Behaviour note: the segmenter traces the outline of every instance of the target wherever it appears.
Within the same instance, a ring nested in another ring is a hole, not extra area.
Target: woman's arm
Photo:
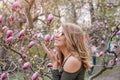
[[[58,69],[59,63],[58,62],[57,55],[52,49],[48,49],[45,44],[42,44],[43,49],[44,49],[47,54],[49,58],[52,62],[53,66],[53,69]]]

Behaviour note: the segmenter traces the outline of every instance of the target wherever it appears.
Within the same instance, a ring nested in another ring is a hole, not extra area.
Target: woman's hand
[[[45,44],[42,44],[43,49],[44,49],[48,56],[51,61],[52,61],[53,65],[53,69],[58,69],[58,65],[59,67],[58,62],[57,55],[52,49],[48,49]]]

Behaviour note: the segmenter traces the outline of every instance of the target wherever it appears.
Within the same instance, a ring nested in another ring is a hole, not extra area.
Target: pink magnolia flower
[[[25,30],[21,30],[18,34],[18,38],[22,38],[20,37],[24,36],[25,32]]]
[[[115,61],[118,62],[120,61],[120,58],[116,58]]]
[[[25,47],[21,47],[20,51],[18,52],[23,53],[25,52]]]
[[[13,31],[12,30],[8,30],[6,34],[6,35],[8,39],[11,35],[12,37]]]
[[[22,56],[23,58],[27,58],[29,56],[27,54],[23,53],[22,52]]]
[[[45,34],[44,41],[46,42],[50,42],[51,38],[49,34],[47,34],[46,36]]]
[[[117,33],[117,35],[120,35],[120,29]]]
[[[32,75],[31,80],[39,80],[39,74],[40,73],[36,72]]]
[[[48,63],[47,66],[48,68],[53,67],[53,64],[52,63]]]
[[[7,26],[3,26],[1,30],[1,32],[5,32],[8,28]]]
[[[12,42],[13,38],[14,37],[10,37],[6,39],[6,43],[9,44]]]
[[[10,21],[14,21],[14,15],[11,14],[10,17]]]
[[[103,26],[103,22],[101,22],[98,24],[99,28],[102,28]]]
[[[105,47],[103,46],[105,46],[105,41],[103,39],[101,42],[101,46]]]
[[[99,58],[100,57],[104,55],[104,52],[102,50],[99,54]]]
[[[30,68],[30,62],[28,62],[24,63],[24,65],[22,67],[23,70],[26,70]]]
[[[38,34],[36,34],[38,33],[34,34],[32,38],[35,39],[39,38],[38,37]]]
[[[50,24],[53,20],[54,17],[53,14],[49,14],[47,18],[47,23],[49,23]]]
[[[19,6],[18,2],[16,2],[18,1],[14,2],[12,6],[12,10],[15,11]]]
[[[34,40],[33,42],[32,40],[28,45],[29,48],[32,48],[35,44]]]
[[[17,60],[19,61],[18,62],[20,63],[24,60],[21,58]]]
[[[0,15],[0,25],[3,21],[3,17],[4,16]]]
[[[107,38],[104,34],[102,37],[105,41]]]
[[[114,44],[114,47],[117,48],[119,46],[116,44]]]
[[[107,24],[105,27],[107,31],[109,27],[109,26]]]
[[[107,7],[110,9],[114,8],[113,7],[113,5],[111,4],[107,4]]]
[[[5,73],[1,74],[1,80],[6,80],[8,76],[8,73]]]

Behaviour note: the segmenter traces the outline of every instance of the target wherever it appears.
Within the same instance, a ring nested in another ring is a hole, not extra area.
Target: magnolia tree
[[[90,80],[98,76],[103,72],[108,69],[110,69],[114,67],[119,60],[117,56],[119,55],[114,52],[115,51],[110,52],[110,45],[112,41],[116,42],[119,38],[119,6],[119,2],[115,3],[112,3],[108,1],[98,0],[95,4],[97,6],[94,6],[94,3],[92,0],[84,0],[86,1],[80,0],[69,0],[71,1],[63,0],[3,0],[1,1],[0,2],[0,63],[1,69],[0,67],[1,80],[5,80],[10,78],[11,72],[14,76],[15,75],[16,79],[20,79],[29,80],[29,79],[34,80],[38,80],[42,78],[43,80],[49,78],[47,79],[52,79],[50,72],[52,65],[47,57],[47,55],[43,50],[41,46],[41,44],[46,44],[48,47],[53,48],[53,41],[54,37],[52,34],[54,30],[58,27],[61,20],[65,20],[71,22],[78,23],[80,18],[79,18],[81,14],[82,15],[81,11],[84,4],[89,4],[88,11],[90,11],[92,25],[94,25],[89,29],[87,31],[90,36],[98,42],[100,50],[98,55],[101,59],[102,65],[101,63],[101,68],[102,68],[99,72],[90,76]],[[108,54],[112,53],[112,57]],[[19,72],[19,76],[15,73]],[[88,40],[87,36],[85,36],[87,41]],[[116,48],[119,45],[115,45]],[[86,26],[85,29],[87,29]]]
[[[0,62],[1,69],[0,67],[1,80],[5,80],[8,78],[9,80],[10,73],[13,73],[16,77],[16,79],[23,79],[24,77],[24,80],[39,80],[40,78],[47,79],[52,79],[50,73],[50,67],[52,67],[52,65],[49,61],[46,54],[43,50],[41,46],[41,44],[46,44],[47,46],[52,48],[53,42],[52,42],[54,38],[52,35],[53,31],[56,28],[53,26],[57,26],[60,25],[56,22],[59,22],[59,14],[54,10],[58,7],[54,6],[52,8],[52,5],[55,5],[55,2],[39,0],[4,0],[0,1],[0,47],[1,51]],[[14,74],[17,72],[21,73],[18,75]],[[55,22],[54,20],[55,18]]]
[[[120,6],[119,7],[120,2],[119,1],[109,0],[96,0],[96,3],[95,1],[93,5],[93,0],[92,0],[88,3],[90,4],[90,8],[92,8],[90,10],[92,23],[92,27],[89,29],[87,30],[89,30],[89,34],[92,40],[98,48],[98,52],[97,57],[100,57],[100,62],[102,62],[97,64],[100,66],[99,70],[89,77],[89,80],[92,80],[101,74],[105,71],[109,69],[111,69],[120,61],[119,57],[120,51],[119,52],[120,48],[119,42],[120,36],[119,37],[120,29],[120,24],[119,20],[120,16],[119,17],[120,10],[119,12]],[[94,67],[98,67],[97,65]]]

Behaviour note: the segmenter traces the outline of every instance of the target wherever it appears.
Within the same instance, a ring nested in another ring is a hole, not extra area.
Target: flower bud
[[[10,21],[14,21],[14,17],[11,13],[10,17]]]
[[[20,37],[24,36],[25,32],[25,30],[21,30],[18,34],[18,38],[22,38]]]
[[[1,80],[6,80],[7,76],[8,78],[8,73],[4,73],[2,74],[1,75]]]
[[[24,53],[25,52],[25,48],[23,47],[22,46],[19,52],[22,53]]]
[[[49,25],[52,21],[54,17],[53,14],[49,14],[47,18],[47,22]]]
[[[46,42],[50,42],[51,38],[49,34],[47,35],[45,35],[44,40]]]
[[[105,45],[105,43],[103,39],[101,42],[101,46],[104,47]]]
[[[119,46],[116,44],[114,44],[114,47],[117,48]]]
[[[120,29],[117,33],[117,35],[120,35]]]
[[[119,58],[116,58],[115,61],[118,62],[119,62]]]
[[[99,57],[101,57],[105,54],[104,53],[102,50],[99,54]]]
[[[39,80],[39,74],[40,73],[36,72],[32,75],[31,80]]]
[[[6,39],[6,43],[9,44],[12,42],[13,38],[14,37],[10,37]]]
[[[107,4],[108,9],[112,9],[113,7],[113,5],[111,4]]]
[[[101,22],[98,24],[99,28],[102,28],[103,26],[103,22]]]
[[[1,14],[0,17],[0,25],[3,21],[3,18]]]
[[[9,27],[6,26],[2,27],[1,32],[5,32],[8,28]]]
[[[109,27],[109,26],[107,24],[105,27],[107,31]]]
[[[18,63],[20,63],[24,60],[21,58],[19,60],[18,58]]]
[[[22,52],[22,56],[23,58],[27,58],[29,56],[27,54],[23,53]]]
[[[38,37],[38,34],[36,34],[38,33],[34,34],[32,38],[35,39],[39,38]]]
[[[6,34],[6,35],[8,39],[11,35],[12,37],[13,31],[12,30],[8,30]]]
[[[107,39],[105,35],[102,36],[103,40],[106,40]]]
[[[52,63],[48,63],[47,66],[48,68],[53,67],[53,64]]]
[[[32,48],[35,44],[34,40],[33,42],[32,40],[28,45],[29,48]]]
[[[14,2],[12,6],[12,10],[15,11],[19,6],[18,2],[16,2],[18,1]]]
[[[30,68],[30,62],[28,62],[24,63],[24,65],[22,67],[23,70],[26,70]]]

